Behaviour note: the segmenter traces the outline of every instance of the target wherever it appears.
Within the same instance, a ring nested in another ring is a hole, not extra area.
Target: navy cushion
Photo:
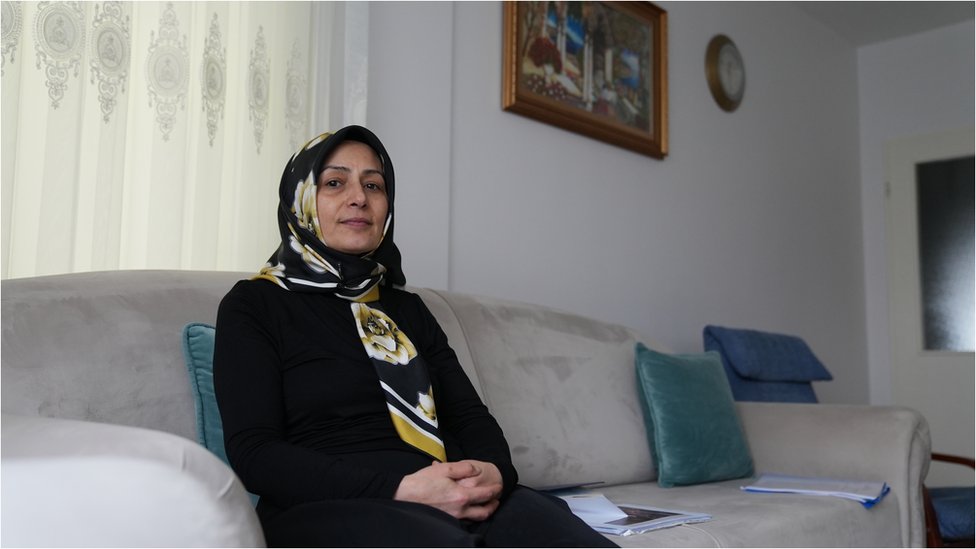
[[[937,518],[940,534],[944,540],[960,540],[973,539],[976,535],[974,531],[974,498],[976,498],[976,489],[972,487],[936,487],[928,489]]]
[[[729,381],[733,396],[738,401],[768,401],[816,403],[817,399],[810,382],[816,380],[829,380],[833,377],[800,337],[754,330],[728,328],[710,325],[705,327],[703,334],[705,351],[716,351],[722,356],[722,363]]]

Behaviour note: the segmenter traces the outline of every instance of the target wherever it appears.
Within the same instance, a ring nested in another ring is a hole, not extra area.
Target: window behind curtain
[[[257,270],[280,242],[275,217],[279,176],[288,157],[309,138],[327,129],[330,42],[337,20],[333,3],[284,2],[2,2],[2,278],[84,271],[139,268]]]

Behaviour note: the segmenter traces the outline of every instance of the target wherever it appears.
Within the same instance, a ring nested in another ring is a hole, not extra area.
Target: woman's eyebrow
[[[347,172],[351,172],[351,169],[347,167],[343,166],[333,165],[327,165],[323,167],[323,171],[330,170],[335,170]]]
[[[353,171],[348,167],[336,165],[327,165],[323,167],[323,172],[330,170],[334,170],[341,171],[346,173],[350,173]],[[385,176],[382,170],[371,168],[367,168],[362,171],[362,173],[367,175],[374,174],[381,176],[385,178]]]

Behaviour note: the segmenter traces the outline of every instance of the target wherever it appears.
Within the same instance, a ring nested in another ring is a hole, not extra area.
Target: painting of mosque
[[[665,12],[648,2],[549,1],[506,2],[505,109],[529,115],[540,114],[545,121],[600,138],[587,130],[586,124],[605,125],[604,134],[615,128],[640,140],[646,134],[659,142],[655,151],[641,150],[655,156],[663,156],[666,109],[665,65],[666,31]],[[553,120],[552,116],[570,117],[571,121]],[[531,106],[531,112],[525,112],[526,100]]]

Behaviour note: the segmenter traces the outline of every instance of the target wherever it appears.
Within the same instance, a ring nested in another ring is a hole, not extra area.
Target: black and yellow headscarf
[[[395,180],[392,163],[383,145],[371,131],[360,126],[348,126],[333,133],[325,133],[311,140],[290,159],[283,172],[279,188],[278,223],[282,242],[257,277],[270,280],[288,290],[332,293],[344,298],[354,300],[363,298],[380,283],[401,286],[405,284],[400,253],[393,241]],[[387,194],[388,208],[383,239],[375,251],[361,256],[342,253],[328,247],[323,240],[316,209],[317,178],[327,157],[338,145],[347,140],[363,142],[374,150],[381,161]]]
[[[392,163],[383,145],[371,131],[360,126],[348,126],[333,133],[325,133],[310,141],[290,159],[283,172],[279,189],[278,221],[282,242],[268,262],[254,278],[268,280],[289,291],[327,293],[349,300],[354,320],[365,350],[377,371],[392,421],[400,437],[410,445],[441,461],[446,461],[444,445],[440,436],[433,395],[426,363],[406,336],[379,305],[380,285],[402,285],[406,282],[401,267],[401,256],[393,241],[395,179]],[[353,255],[331,249],[324,241],[319,223],[316,205],[317,182],[326,159],[337,146],[346,141],[362,142],[372,148],[381,161],[387,195],[388,211],[382,240],[374,251],[361,255]]]

